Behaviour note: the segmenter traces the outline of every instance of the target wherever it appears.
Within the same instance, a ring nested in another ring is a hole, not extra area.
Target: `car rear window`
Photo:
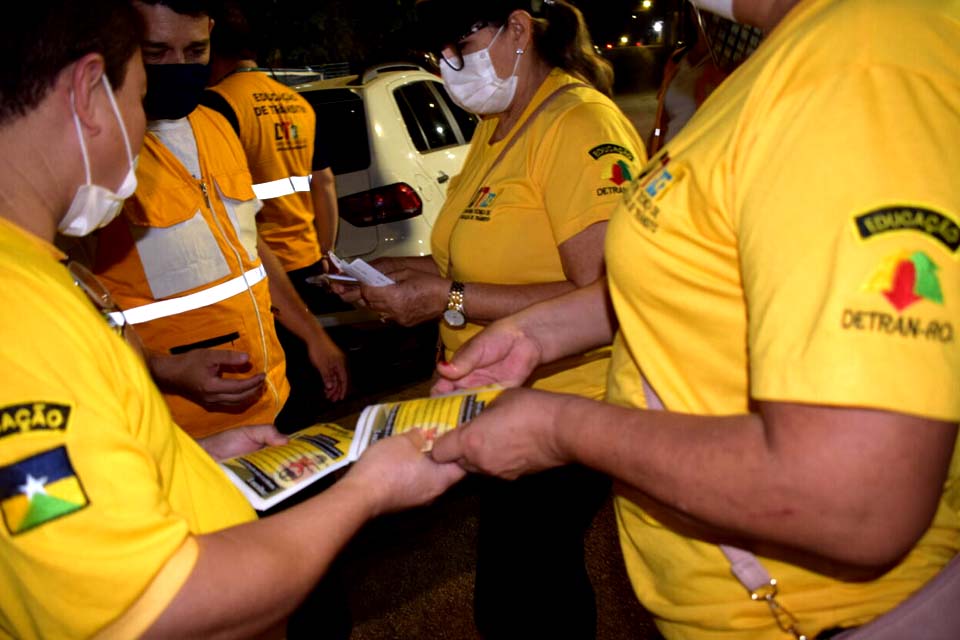
[[[313,107],[316,113],[317,125],[317,135],[327,150],[332,170],[336,175],[367,169],[371,163],[364,105],[361,96],[349,89],[337,89],[310,90],[301,94]]]

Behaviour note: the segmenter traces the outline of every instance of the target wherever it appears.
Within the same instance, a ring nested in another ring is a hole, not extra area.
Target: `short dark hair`
[[[211,51],[213,56],[235,60],[250,59],[256,59],[256,53],[253,30],[242,8],[235,2],[225,0],[213,10],[214,28],[211,40]]]
[[[141,17],[128,0],[37,0],[18,4],[17,21],[9,17],[0,28],[0,37],[5,43],[5,70],[0,76],[0,126],[27,114],[41,103],[55,83],[60,72],[70,64],[90,53],[99,53],[104,57],[106,74],[114,88],[121,87],[126,75],[127,65],[142,40],[144,28]]]
[[[212,16],[211,5],[211,0],[134,0],[146,5],[161,6],[166,6],[177,14],[191,16],[191,17]]]

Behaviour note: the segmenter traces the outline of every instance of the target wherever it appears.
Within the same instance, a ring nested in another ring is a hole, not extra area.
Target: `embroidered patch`
[[[918,232],[924,234],[945,247],[953,254],[960,254],[960,225],[948,215],[921,207],[906,205],[899,205],[876,209],[854,217],[855,230],[859,237],[865,240],[878,235],[894,232]]]
[[[461,212],[460,219],[466,220],[489,221],[490,217],[490,210],[497,195],[489,186],[483,186],[477,190],[467,207]]]
[[[863,285],[864,291],[881,293],[894,308],[899,312],[922,300],[928,300],[943,305],[944,299],[937,272],[939,267],[924,253],[919,251],[913,252],[901,251],[886,258]]]
[[[468,209],[477,208],[489,208],[498,194],[491,192],[489,185],[479,188],[468,206]]]
[[[629,182],[632,178],[629,166],[626,162],[621,160],[613,164],[610,170],[610,175],[607,179],[615,184],[615,185],[620,186],[625,182]]]
[[[625,188],[627,206],[640,223],[654,234],[659,228],[659,221],[660,209],[657,203],[662,197],[685,173],[683,164],[672,163],[668,152],[663,152],[646,165],[640,175]]]
[[[89,506],[89,501],[71,464],[64,446],[60,446],[4,467],[0,467],[0,511],[7,529],[11,535],[19,534]]]
[[[71,406],[55,403],[38,401],[0,407],[0,438],[12,435],[16,433],[24,433],[30,431],[64,431],[67,427],[71,410]]]
[[[597,146],[589,150],[588,154],[596,160],[597,160],[606,155],[613,154],[618,154],[623,156],[632,161],[634,160],[634,156],[632,152],[623,146],[612,143],[605,143]]]

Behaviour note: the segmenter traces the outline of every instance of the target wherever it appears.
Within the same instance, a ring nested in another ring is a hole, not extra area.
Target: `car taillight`
[[[412,218],[422,213],[422,202],[416,191],[406,183],[396,183],[394,184],[339,198],[338,203],[340,216],[354,226],[365,227]]]

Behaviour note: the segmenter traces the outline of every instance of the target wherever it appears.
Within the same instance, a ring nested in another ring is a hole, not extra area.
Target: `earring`
[[[524,53],[524,49],[520,48],[517,48],[515,52],[518,55],[520,55]]]

